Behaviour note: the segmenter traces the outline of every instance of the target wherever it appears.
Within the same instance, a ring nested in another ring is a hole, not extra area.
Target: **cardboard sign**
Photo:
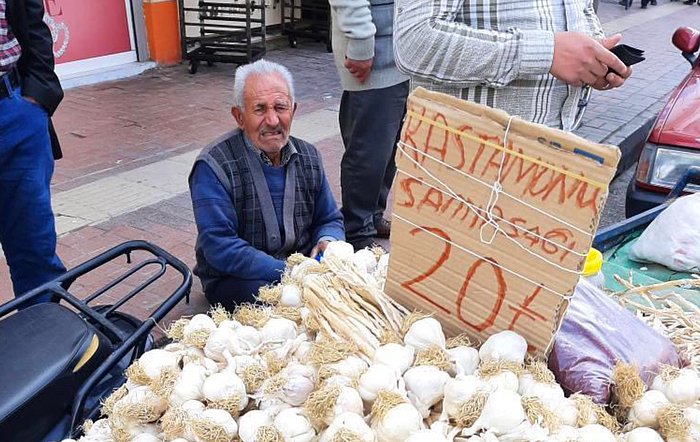
[[[620,155],[617,147],[594,144],[572,134],[511,118],[504,112],[419,88],[411,94],[396,158],[398,171],[394,183],[394,219],[392,225],[390,265],[385,290],[389,295],[410,308],[434,313],[448,335],[463,333],[482,341],[496,332],[508,329],[518,332],[527,339],[531,352],[546,354],[574,289],[598,224],[599,218]]]

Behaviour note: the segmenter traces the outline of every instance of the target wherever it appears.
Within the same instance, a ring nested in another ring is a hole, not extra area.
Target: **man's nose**
[[[265,114],[265,123],[270,126],[276,126],[279,122],[279,117],[277,111],[273,108],[269,108]]]

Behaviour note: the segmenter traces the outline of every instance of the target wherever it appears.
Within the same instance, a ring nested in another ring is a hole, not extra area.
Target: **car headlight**
[[[690,166],[696,166],[700,165],[700,152],[681,148],[666,146],[659,146],[649,143],[644,146],[638,165],[636,179],[641,182],[654,186],[670,189],[678,182]],[[685,190],[700,191],[700,186],[689,184]]]

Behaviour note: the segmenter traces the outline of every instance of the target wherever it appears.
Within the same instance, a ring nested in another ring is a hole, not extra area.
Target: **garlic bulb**
[[[351,378],[356,378],[363,374],[368,369],[368,364],[363,360],[357,356],[351,355],[345,359],[331,364],[327,364],[327,367],[339,374]]]
[[[252,326],[240,326],[235,331],[236,336],[235,347],[231,352],[235,355],[247,355],[257,351],[262,343],[262,333]]]
[[[578,429],[572,426],[562,424],[550,438],[552,442],[569,442],[578,440]]]
[[[420,430],[410,435],[404,442],[448,442],[448,439],[441,433],[434,430],[426,429],[424,430]]]
[[[429,317],[428,317],[415,321],[409,328],[404,337],[404,343],[413,347],[418,351],[426,349],[432,345],[436,345],[443,349],[445,348],[446,340],[441,324],[434,318]]]
[[[377,260],[374,253],[368,249],[364,248],[355,252],[351,259],[355,266],[363,272],[371,274],[376,270],[377,266]]]
[[[173,387],[170,397],[171,404],[176,406],[181,404],[188,400],[200,400],[204,399],[202,390],[204,382],[207,377],[208,373],[207,369],[201,365],[193,363],[189,363],[184,366]]]
[[[673,367],[665,367],[661,373],[654,378],[651,389],[661,391],[671,403],[685,406],[689,406],[695,403],[700,397],[700,377],[696,371],[690,368],[677,369]]]
[[[271,417],[266,412],[258,410],[251,410],[241,416],[238,423],[239,426],[238,431],[238,435],[242,442],[256,442],[256,434],[259,428],[263,426],[271,426],[273,421]]]
[[[310,367],[296,363],[292,363],[284,368],[280,374],[284,381],[279,398],[283,401],[293,406],[301,406],[306,400],[315,387],[315,371]]]
[[[388,366],[383,364],[373,364],[360,376],[357,390],[363,400],[370,403],[375,400],[379,391],[395,391],[398,387],[398,375],[394,368]]]
[[[350,387],[352,388],[356,381],[346,376],[340,375],[333,375],[323,381],[323,385],[326,386]]]
[[[497,374],[483,378],[482,379],[489,387],[490,391],[503,390],[508,390],[513,392],[517,392],[519,387],[519,381],[518,377],[515,373],[505,370]]]
[[[301,414],[300,408],[290,408],[282,411],[275,417],[273,425],[282,435],[286,441],[301,442],[311,442],[316,435],[315,431],[307,418]]]
[[[147,433],[141,433],[131,438],[131,442],[162,442],[162,437],[155,435]]]
[[[564,426],[568,426],[576,428],[578,419],[578,409],[575,402],[569,398],[563,398],[560,400],[550,408],[556,414],[559,419],[560,423]]]
[[[633,404],[628,413],[628,420],[636,427],[649,427],[654,429],[658,428],[658,420],[657,415],[661,408],[670,403],[663,393],[657,390],[649,390],[644,393],[642,397]]]
[[[350,432],[357,438],[352,440],[358,440],[362,442],[375,442],[375,437],[374,433],[361,416],[351,412],[346,412],[336,416],[325,431],[321,435],[319,442],[330,442],[334,441],[337,433],[341,430],[345,430]]]
[[[213,331],[217,329],[217,327],[215,323],[211,317],[205,314],[196,314],[183,328],[183,340],[187,340],[187,337],[201,330]]]
[[[610,430],[603,426],[598,424],[591,424],[580,428],[578,432],[578,440],[581,442],[617,442],[617,438],[615,436]]]
[[[447,352],[453,365],[453,368],[450,372],[451,375],[470,375],[474,373],[478,366],[480,361],[479,358],[479,352],[474,348],[466,346],[459,346],[447,350]]]
[[[624,442],[663,442],[663,438],[653,429],[645,427],[640,427],[631,431],[625,435]]]
[[[302,296],[301,292],[299,288],[296,284],[285,284],[282,286],[279,304],[288,307],[298,307],[302,305]]]
[[[153,380],[159,377],[162,372],[168,369],[177,369],[178,357],[176,353],[175,353],[160,349],[154,349],[144,353],[138,360],[138,364],[148,378]]]
[[[188,400],[181,405],[182,410],[186,412],[187,414],[192,415],[196,415],[204,411],[207,407],[201,401],[195,400]]]
[[[211,442],[210,434],[218,434],[226,440],[232,440],[238,433],[238,425],[231,415],[227,411],[219,409],[206,409],[191,420],[189,424],[191,430],[195,437],[195,442]]]
[[[382,364],[394,368],[398,374],[403,374],[413,363],[415,355],[415,347],[407,346],[395,343],[389,343],[379,347],[375,352],[373,358],[373,364]]]
[[[420,413],[423,418],[427,418],[430,413],[430,408],[442,399],[444,395],[444,386],[450,378],[448,374],[434,366],[419,366],[408,369],[403,377],[408,394],[408,398]]]
[[[509,330],[505,330],[490,336],[482,345],[479,350],[479,354],[481,362],[491,362],[508,361],[523,365],[527,349],[527,342],[521,335]]]
[[[355,414],[359,416],[363,416],[364,408],[362,399],[356,389],[347,386],[345,387],[341,387],[340,392],[336,400],[331,413],[329,415],[333,417],[333,419],[325,423],[329,425],[339,416],[349,413]]]
[[[390,404],[377,407],[377,404],[384,402],[384,391],[373,406],[372,415],[372,428],[376,435],[378,442],[403,442],[412,434],[422,428],[422,417],[416,408],[410,403],[404,402],[393,405],[397,399],[396,395]]]
[[[499,389],[490,393],[485,403],[481,414],[472,427],[465,429],[466,434],[470,435],[480,430],[491,430],[497,435],[502,435],[510,432],[520,425],[526,418],[525,412],[521,403],[521,397],[513,391],[505,389]]]
[[[325,250],[323,255],[322,260],[326,258],[335,257],[343,261],[347,262],[351,261],[354,254],[354,249],[352,245],[346,242],[342,241],[331,241],[327,246]]]
[[[460,378],[450,379],[445,383],[444,388],[443,410],[451,419],[458,414],[461,405],[469,400],[476,392],[485,390],[487,387],[480,379],[473,375],[469,375]]]
[[[230,370],[225,371],[213,374],[207,378],[204,382],[202,389],[203,394],[206,400],[215,403],[227,402],[233,400],[237,400],[237,408],[239,412],[244,409],[248,403],[248,398],[246,394],[245,384],[234,372]]]
[[[237,339],[236,333],[232,328],[226,327],[217,327],[209,336],[204,347],[204,353],[206,357],[218,362],[225,362],[224,351],[228,351],[231,352],[235,345],[234,343]]]
[[[297,328],[294,322],[285,318],[271,318],[260,330],[263,343],[276,342],[285,342],[289,340],[292,340],[297,337]]]
[[[529,372],[525,372],[520,376],[518,391],[521,396],[531,396],[539,398],[546,406],[550,407],[562,400],[565,396],[564,392],[560,385],[555,382],[553,383],[537,382]]]

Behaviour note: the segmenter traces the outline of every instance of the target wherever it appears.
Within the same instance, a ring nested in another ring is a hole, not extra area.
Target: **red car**
[[[676,30],[671,41],[691,64],[691,71],[676,88],[658,116],[641,152],[635,174],[628,188],[626,198],[626,214],[628,218],[662,203],[673,186],[684,174],[689,167],[700,165],[700,58],[697,53],[700,46],[700,32],[691,28],[683,27]],[[686,189],[695,192],[700,191],[700,186],[689,185]]]

